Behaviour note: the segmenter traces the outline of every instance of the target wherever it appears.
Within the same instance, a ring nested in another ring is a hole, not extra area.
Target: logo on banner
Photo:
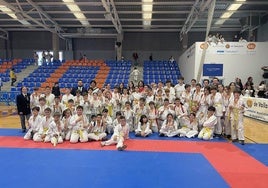
[[[208,44],[206,43],[202,43],[200,46],[201,49],[207,49],[208,48]]]
[[[249,98],[246,102],[246,103],[248,107],[252,107],[253,105],[253,101],[250,99]]]
[[[230,44],[226,44],[225,47],[225,48],[229,49],[227,48],[230,48]]]
[[[256,48],[256,44],[254,43],[249,43],[247,46],[248,49],[250,50],[254,50]]]

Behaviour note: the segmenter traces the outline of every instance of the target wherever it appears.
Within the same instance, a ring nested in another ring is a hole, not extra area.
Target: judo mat
[[[0,187],[46,187],[50,186],[71,187],[159,187],[250,187],[268,187],[268,169],[265,163],[259,161],[250,154],[250,145],[246,144],[245,147],[249,147],[248,151],[240,148],[244,147],[224,141],[214,139],[211,141],[184,140],[179,138],[173,138],[168,140],[164,140],[160,137],[139,138],[131,139],[126,141],[127,149],[123,152],[116,151],[115,146],[111,146],[101,147],[99,142],[80,143],[74,144],[65,142],[54,147],[49,143],[38,143],[23,140],[22,134],[17,130],[8,130],[0,129],[0,154],[1,158],[0,163],[1,167],[0,174]],[[262,149],[267,151],[267,144]]]

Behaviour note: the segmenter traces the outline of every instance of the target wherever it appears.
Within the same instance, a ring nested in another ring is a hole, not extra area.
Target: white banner
[[[199,50],[201,51],[205,48],[207,48],[207,54],[223,54],[221,55],[228,54],[235,54],[239,55],[250,54],[256,54],[257,48],[257,44],[253,42],[222,42],[224,43],[219,42],[218,44],[213,43],[207,44],[209,43],[203,43],[199,42],[198,44],[199,46]]]
[[[246,97],[244,98],[245,104],[246,106],[244,115],[255,119],[261,120],[267,122],[268,122],[268,99],[258,98]]]

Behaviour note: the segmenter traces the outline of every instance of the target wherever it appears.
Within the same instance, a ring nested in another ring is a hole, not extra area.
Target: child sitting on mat
[[[54,120],[49,124],[49,128],[47,136],[50,138],[45,141],[49,142],[49,139],[50,139],[50,142],[55,146],[59,143],[63,143],[64,135],[64,125],[62,121],[60,120],[61,114],[59,112],[55,112],[53,116],[54,118]]]
[[[173,137],[177,135],[178,135],[178,129],[177,131],[178,126],[176,121],[175,121],[173,116],[170,112],[168,115],[167,113],[167,117],[165,121],[164,121],[160,130],[160,132],[159,136],[162,136]]]
[[[120,116],[120,124],[119,124],[114,128],[114,132],[111,138],[107,141],[100,142],[102,147],[105,146],[115,144],[116,144],[116,148],[120,151],[122,151],[126,149],[127,145],[124,144],[124,141],[129,138],[129,126],[126,122],[126,120],[124,116]]]
[[[147,135],[152,134],[152,130],[150,128],[150,124],[146,115],[142,115],[140,119],[140,123],[139,121],[138,126],[136,130],[135,131],[135,136],[139,136],[144,137],[149,136]]]
[[[186,136],[187,138],[191,138],[197,135],[198,133],[198,124],[195,113],[190,113],[190,116],[185,118],[184,123],[182,125],[182,129],[181,127],[178,131],[180,137],[184,137]]]
[[[37,107],[37,106],[32,108],[32,114],[28,121],[28,130],[24,137],[25,140],[29,140],[31,139],[35,140],[36,138],[36,132],[37,134],[39,130],[41,125],[42,119],[43,118],[39,115],[39,111],[40,109],[41,108]]]

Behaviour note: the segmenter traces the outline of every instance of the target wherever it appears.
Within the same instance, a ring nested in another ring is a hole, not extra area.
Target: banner
[[[245,104],[246,106],[244,115],[255,119],[261,120],[267,122],[268,122],[268,99],[258,98],[246,97],[244,98]]]
[[[234,54],[239,55],[252,54],[250,55],[256,54],[257,48],[257,44],[254,42],[222,42],[224,43],[219,42],[218,44],[212,43],[206,43],[198,42],[197,44],[199,47],[199,51],[201,51],[206,48],[207,49],[206,53],[209,54],[219,54],[217,55]]]

